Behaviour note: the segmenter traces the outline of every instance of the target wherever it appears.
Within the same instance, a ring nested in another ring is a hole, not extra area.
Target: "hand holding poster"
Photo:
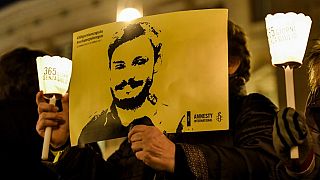
[[[228,130],[228,74],[227,39],[227,9],[222,9],[203,10],[179,12],[144,17],[128,23],[120,22],[102,25],[76,32],[73,36],[73,74],[70,86],[70,129],[71,141],[73,145],[126,136],[130,127],[136,124],[151,124],[168,133],[220,130]]]

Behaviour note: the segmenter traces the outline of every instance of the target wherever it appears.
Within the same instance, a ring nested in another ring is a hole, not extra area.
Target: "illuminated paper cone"
[[[295,108],[294,84],[293,75],[293,69],[301,66],[305,52],[312,22],[309,16],[305,16],[305,15],[301,13],[298,14],[291,12],[287,13],[277,13],[273,15],[268,14],[265,19],[267,32],[268,41],[273,65],[278,66],[284,68],[285,72],[286,94],[287,102],[287,106],[290,107]],[[291,147],[290,155],[292,159],[299,158],[298,146]]]
[[[44,56],[42,57],[37,57],[37,68],[38,72],[39,86],[40,90],[42,90],[44,94],[60,94],[62,95],[66,93],[68,89],[71,75],[72,67],[72,61],[66,58],[57,56]]]
[[[277,13],[273,15],[268,14],[265,19],[268,39],[270,49],[270,53],[272,58],[272,64],[276,66],[281,66],[285,64],[289,64],[297,66],[301,66],[305,52],[312,22],[310,17],[305,15],[301,13],[297,14],[292,12],[286,13]]]
[[[44,95],[51,99],[49,103],[55,105],[57,97],[65,94],[68,89],[71,76],[72,68],[72,61],[66,58],[57,56],[45,56],[41,57],[37,57],[36,62],[37,60],[37,67],[39,83],[39,88],[43,91]],[[46,127],[45,132],[41,159],[46,160],[48,159],[49,147],[51,137],[52,127]]]

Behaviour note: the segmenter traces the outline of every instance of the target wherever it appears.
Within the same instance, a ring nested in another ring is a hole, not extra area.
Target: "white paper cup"
[[[71,76],[72,68],[72,61],[66,58],[57,56],[44,56],[42,57],[37,57],[36,62],[37,60],[37,68],[38,72],[39,86],[40,90],[42,90],[44,94],[55,94],[64,95],[67,91],[68,89]]]
[[[292,12],[286,13],[277,13],[273,15],[268,14],[265,19],[269,46],[272,59],[272,64],[276,66],[291,63],[301,65],[302,63],[306,48],[312,22],[310,17],[305,15],[301,13],[297,14]]]

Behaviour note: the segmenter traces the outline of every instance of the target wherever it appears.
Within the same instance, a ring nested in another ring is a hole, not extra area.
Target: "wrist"
[[[289,175],[292,176],[296,177],[297,176],[302,176],[307,175],[311,173],[315,166],[315,156],[313,150],[310,150],[306,158],[303,162],[299,163],[299,161],[295,161],[293,160],[290,166],[286,166],[286,170]]]
[[[50,143],[50,151],[54,157],[52,162],[54,163],[58,162],[58,161],[63,153],[67,150],[65,149],[69,149],[67,148],[70,147],[70,141],[69,139],[61,146],[57,146],[53,147]]]
[[[176,148],[174,144],[173,147],[174,148],[173,151],[173,155],[174,156],[170,157],[169,161],[168,172],[173,173],[174,173],[175,165],[175,153],[176,149],[175,151]]]
[[[53,151],[59,151],[63,150],[70,145],[70,139],[68,138],[64,144],[60,145],[50,144],[50,150]]]

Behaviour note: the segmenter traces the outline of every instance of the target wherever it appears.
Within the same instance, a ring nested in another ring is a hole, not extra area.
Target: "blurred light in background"
[[[117,16],[117,22],[122,21],[129,21],[139,18],[143,16],[137,9],[133,8],[124,8],[126,9],[121,10],[119,14]]]
[[[140,0],[118,0],[117,9],[117,16],[116,20],[117,22],[122,21],[130,21],[139,18],[143,16],[143,8],[142,1]]]

